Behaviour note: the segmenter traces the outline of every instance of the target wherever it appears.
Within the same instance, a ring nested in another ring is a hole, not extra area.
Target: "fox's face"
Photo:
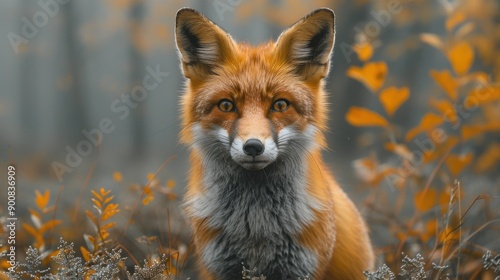
[[[234,161],[245,169],[254,170],[262,169],[278,160],[293,159],[296,155],[305,154],[314,147],[324,145],[321,131],[325,125],[326,98],[323,89],[323,79],[328,73],[334,41],[334,13],[328,9],[317,10],[305,17],[281,34],[276,42],[272,42],[256,47],[236,43],[226,32],[197,12],[191,9],[182,9],[177,13],[176,39],[181,58],[183,74],[188,78],[186,91],[182,101],[184,129],[181,136],[183,141],[193,145],[207,158],[216,158]]]

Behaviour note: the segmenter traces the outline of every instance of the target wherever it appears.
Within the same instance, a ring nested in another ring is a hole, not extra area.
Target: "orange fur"
[[[290,125],[302,132],[310,124],[317,128],[313,139],[318,147],[308,153],[306,179],[308,196],[319,204],[314,211],[315,219],[295,238],[318,256],[318,264],[312,279],[364,279],[363,271],[372,268],[374,259],[367,228],[356,208],[328,172],[322,159],[320,149],[327,145],[322,132],[326,129],[327,117],[326,94],[323,89],[323,79],[327,76],[330,64],[330,52],[333,47],[333,12],[327,9],[315,11],[285,31],[276,42],[271,42],[255,47],[234,42],[223,30],[194,10],[182,8],[177,15],[177,42],[180,52],[182,70],[187,79],[185,93],[182,99],[182,112],[183,128],[180,141],[190,145],[194,145],[193,126],[196,124],[207,130],[217,127],[223,128],[229,135],[235,134],[244,139],[251,137],[262,140]],[[327,26],[332,30],[330,39],[324,43],[328,53],[313,58],[314,62],[300,63],[293,62],[302,54],[293,52]],[[201,196],[206,192],[203,176],[205,172],[201,157],[194,149],[191,154],[191,172],[189,178],[186,201]],[[189,207],[185,210],[193,226],[197,251],[200,256],[204,247],[220,233],[220,229],[212,228],[202,219],[196,217]],[[272,101],[283,97],[290,101],[290,108],[278,114],[268,112]],[[220,112],[216,105],[221,99],[230,99],[239,106],[235,113]],[[200,263],[202,279],[215,279],[204,263]],[[204,46],[203,52],[196,56],[190,44]]]

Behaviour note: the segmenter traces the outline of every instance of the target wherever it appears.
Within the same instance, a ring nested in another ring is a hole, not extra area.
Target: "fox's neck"
[[[207,218],[210,225],[216,228],[224,228],[227,223],[238,224],[242,220],[246,220],[247,224],[259,224],[259,220],[263,222],[271,216],[277,218],[276,223],[277,229],[282,228],[290,234],[295,233],[314,219],[314,213],[313,208],[319,204],[308,194],[306,174],[308,169],[308,162],[305,156],[291,160],[278,160],[264,169],[255,171],[246,170],[230,159],[226,160],[217,159],[200,162],[203,172],[203,194],[192,201],[188,201],[188,206],[192,208],[194,215],[200,218]],[[249,220],[255,219],[255,223]],[[273,231],[267,231],[270,235]]]
[[[310,275],[317,265],[314,253],[297,242],[297,238],[306,227],[314,222],[316,218],[315,213],[320,204],[308,192],[307,174],[310,165],[305,158],[300,160],[280,160],[260,171],[249,171],[237,165],[232,161],[198,162],[202,170],[203,191],[186,200],[191,217],[204,220],[209,228],[217,230],[219,234],[203,249],[203,258],[213,271],[226,273],[230,266],[236,274],[241,273],[241,263],[257,268],[260,273],[280,272],[284,266],[288,268],[290,275]],[[275,279],[281,279],[283,275],[278,275]],[[233,264],[228,264],[226,260],[231,260]],[[224,248],[224,250],[218,250],[214,248]]]

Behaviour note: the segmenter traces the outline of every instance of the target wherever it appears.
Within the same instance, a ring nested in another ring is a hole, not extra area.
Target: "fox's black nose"
[[[244,153],[253,157],[260,155],[264,152],[264,148],[265,148],[263,144],[260,140],[256,139],[251,139],[247,140],[243,147]]]

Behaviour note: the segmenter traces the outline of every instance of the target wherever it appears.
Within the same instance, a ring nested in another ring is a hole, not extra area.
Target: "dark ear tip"
[[[326,17],[330,17],[333,23],[334,21],[335,23],[335,12],[331,9],[326,7],[322,7],[322,8],[317,9],[308,14],[306,17],[309,17],[318,15],[322,15]]]
[[[188,7],[184,7],[180,9],[179,9],[176,14],[176,25],[178,25],[180,19],[187,16],[192,15],[202,16],[202,14],[196,10]]]

